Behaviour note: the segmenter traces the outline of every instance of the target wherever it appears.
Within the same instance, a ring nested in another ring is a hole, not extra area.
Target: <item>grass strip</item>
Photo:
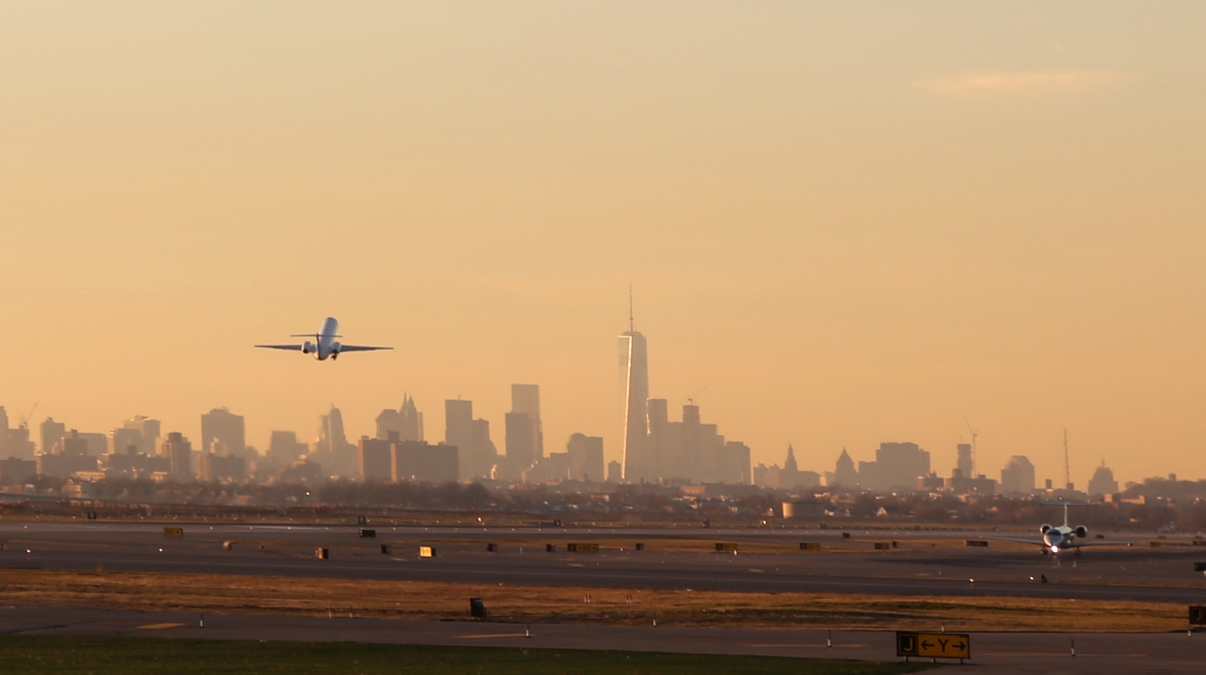
[[[319,616],[350,611],[361,617],[432,620],[468,620],[468,597],[482,597],[493,620],[520,623],[594,623],[620,625],[646,625],[655,617],[663,625],[730,627],[735,626],[846,630],[926,630],[944,627],[956,631],[1163,632],[1184,629],[1184,606],[1154,603],[996,597],[929,597],[840,594],[638,590],[261,576],[0,569],[0,603],[17,606],[65,606],[102,609]]]

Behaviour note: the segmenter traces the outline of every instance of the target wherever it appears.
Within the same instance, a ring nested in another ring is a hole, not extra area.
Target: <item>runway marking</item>
[[[861,648],[869,646],[864,644],[848,644],[834,645],[831,648],[821,644],[812,645],[794,644],[778,644],[769,643],[765,644],[747,644],[746,647],[755,648],[818,648],[822,649],[835,648]]]
[[[976,656],[980,657],[990,656],[997,657],[1068,657],[1070,652],[1064,651],[1059,652],[1047,653],[1005,652],[996,653],[990,652],[978,652]],[[1147,658],[1148,654],[1127,654],[1105,653],[1085,652],[1077,651],[1077,657],[1117,657],[1140,658]]]
[[[178,627],[185,625],[181,623],[160,623],[158,624],[151,624],[138,626],[137,629],[157,630]]]
[[[463,635],[459,635],[454,637],[465,639],[486,638],[497,638],[520,637],[527,637],[527,634],[515,633],[509,634],[485,634]]]

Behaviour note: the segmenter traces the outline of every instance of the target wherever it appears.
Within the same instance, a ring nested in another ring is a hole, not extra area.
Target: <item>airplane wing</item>
[[[339,349],[340,353],[381,350],[392,350],[392,347],[368,346],[346,345],[341,345]]]
[[[304,347],[301,345],[253,345],[257,348],[266,348],[284,350],[301,351]]]
[[[1039,540],[1014,538],[994,537],[983,537],[980,539],[987,541],[997,541],[1030,544],[1040,546],[1047,546],[1046,542]]]
[[[1094,542],[1076,543],[1069,544],[1069,546],[1074,547],[1099,546],[1115,546],[1130,547],[1134,545],[1130,542],[1114,541],[1092,541]]]

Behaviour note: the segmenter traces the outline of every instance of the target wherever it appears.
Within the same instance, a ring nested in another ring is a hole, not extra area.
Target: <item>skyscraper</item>
[[[391,432],[395,433],[401,441],[423,441],[423,415],[417,409],[412,397],[404,394],[404,402],[399,410],[386,409],[381,412],[376,419],[377,431],[377,440],[389,440]]]
[[[460,478],[488,477],[497,461],[497,451],[489,436],[489,423],[485,420],[477,420],[473,418],[472,401],[457,400],[445,400],[445,445],[456,447],[458,452],[457,462]]]
[[[423,415],[417,408],[412,397],[405,395],[404,402],[399,411],[399,438],[404,441],[424,441],[423,424]]]
[[[67,435],[66,424],[54,421],[52,417],[48,417],[40,425],[41,442],[40,451],[43,454],[50,454],[60,439]]]
[[[191,443],[178,432],[170,432],[161,447],[161,454],[170,459],[170,477],[179,480],[189,480],[193,477]]]
[[[544,457],[542,423],[540,417],[539,390],[538,385],[522,384],[512,384],[512,411],[506,414],[506,453],[509,463],[516,469],[521,472],[527,469]]]
[[[1017,455],[1011,457],[1001,472],[1000,488],[1002,493],[1016,493],[1029,494],[1035,491],[1035,468],[1026,456]]]
[[[619,338],[620,352],[626,369],[625,380],[626,397],[623,450],[623,479],[628,482],[639,482],[643,479],[656,480],[656,467],[648,450],[648,405],[649,391],[646,341],[644,336],[634,329],[630,296],[630,330],[621,334]]]
[[[139,430],[142,438],[142,444],[139,449],[143,454],[154,455],[163,450],[158,445],[158,439],[161,434],[161,424],[159,420],[152,419],[139,415],[125,421],[122,427]]]
[[[202,452],[212,452],[218,454],[241,454],[245,447],[245,433],[244,420],[243,416],[232,414],[225,406],[201,415]]]
[[[957,459],[956,468],[962,478],[974,478],[973,473],[972,445],[960,442],[957,446]]]
[[[341,410],[332,405],[328,413],[321,416],[319,434],[315,444],[314,458],[324,469],[328,475],[352,476],[358,474],[358,455],[356,447],[347,441]]]

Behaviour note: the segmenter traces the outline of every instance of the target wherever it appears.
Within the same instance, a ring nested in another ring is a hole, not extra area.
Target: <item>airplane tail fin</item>
[[[323,337],[342,338],[342,335],[332,335],[317,333],[306,333],[304,334],[293,334],[289,337],[307,338],[312,337]]]

